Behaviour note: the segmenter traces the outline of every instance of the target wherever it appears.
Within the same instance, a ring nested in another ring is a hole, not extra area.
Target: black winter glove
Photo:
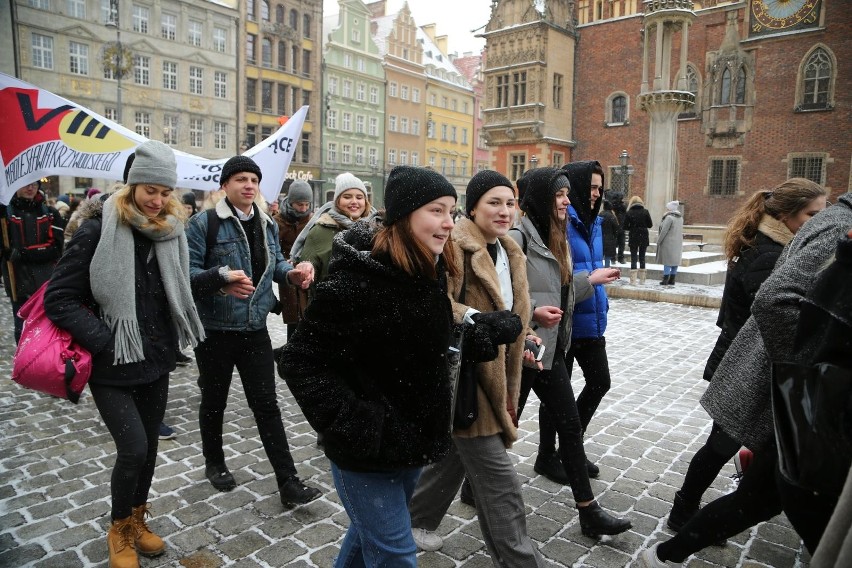
[[[490,327],[486,325],[474,325],[467,328],[463,342],[462,356],[464,361],[468,363],[488,362],[493,360],[497,357],[498,351],[498,345],[493,341]]]
[[[475,314],[470,318],[474,321],[475,327],[486,326],[490,329],[490,333],[492,340],[496,345],[509,344],[516,340],[523,330],[520,317],[507,310],[502,310],[504,311],[480,313]]]

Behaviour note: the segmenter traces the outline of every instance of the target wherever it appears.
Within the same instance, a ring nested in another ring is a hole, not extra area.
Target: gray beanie
[[[313,198],[313,193],[311,187],[306,181],[300,180],[294,180],[290,186],[287,195],[287,202],[291,204],[299,202],[312,202]]]
[[[138,146],[135,151],[135,156],[127,176],[127,185],[142,184],[156,184],[171,188],[175,188],[177,181],[177,166],[174,152],[169,146],[159,141],[150,140]]]
[[[335,191],[332,201],[336,202],[340,195],[344,192],[350,189],[357,189],[363,192],[366,198],[368,195],[364,182],[358,178],[354,174],[347,172],[337,175],[335,182]]]
[[[385,203],[386,209],[383,221],[385,226],[389,226],[422,206],[442,197],[447,196],[457,200],[457,193],[453,185],[441,174],[428,168],[408,166],[396,166],[389,174],[385,190]]]

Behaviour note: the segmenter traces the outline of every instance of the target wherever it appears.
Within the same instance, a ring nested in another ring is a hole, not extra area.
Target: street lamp
[[[119,0],[110,0],[110,20],[104,24],[109,28],[115,27],[116,33],[116,47],[114,55],[115,61],[113,68],[113,73],[117,79],[116,112],[116,122],[120,124],[122,120],[122,79],[124,72],[124,55],[121,40],[119,14]]]
[[[628,190],[629,161],[630,156],[626,149],[621,152],[619,156],[621,179],[621,184],[622,194],[626,197]]]
[[[529,160],[531,167],[530,169],[535,169],[538,162],[538,158],[533,154],[530,158]]]

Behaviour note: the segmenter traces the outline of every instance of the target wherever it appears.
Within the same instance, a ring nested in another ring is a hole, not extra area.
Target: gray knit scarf
[[[154,242],[153,246],[175,329],[181,346],[196,346],[205,336],[203,327],[197,313],[190,289],[188,248],[183,223],[173,216],[167,216],[168,226],[164,228],[146,226],[148,219],[135,208],[129,225],[119,222],[114,195],[104,203],[101,236],[92,259],[89,270],[93,297],[100,307],[103,320],[115,334],[115,365],[137,362],[144,360],[143,345],[136,314],[135,257],[132,227]]]

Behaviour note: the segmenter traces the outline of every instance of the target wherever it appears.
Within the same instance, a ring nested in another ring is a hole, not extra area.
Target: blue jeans
[[[664,276],[669,275],[676,275],[678,268],[677,264],[673,266],[669,265],[664,265],[663,274]]]
[[[359,472],[341,469],[332,462],[331,469],[337,492],[350,519],[350,525],[344,538],[339,555],[334,564],[335,568],[417,567],[416,548],[411,532],[411,524],[408,505],[421,472],[420,468],[383,472]]]

